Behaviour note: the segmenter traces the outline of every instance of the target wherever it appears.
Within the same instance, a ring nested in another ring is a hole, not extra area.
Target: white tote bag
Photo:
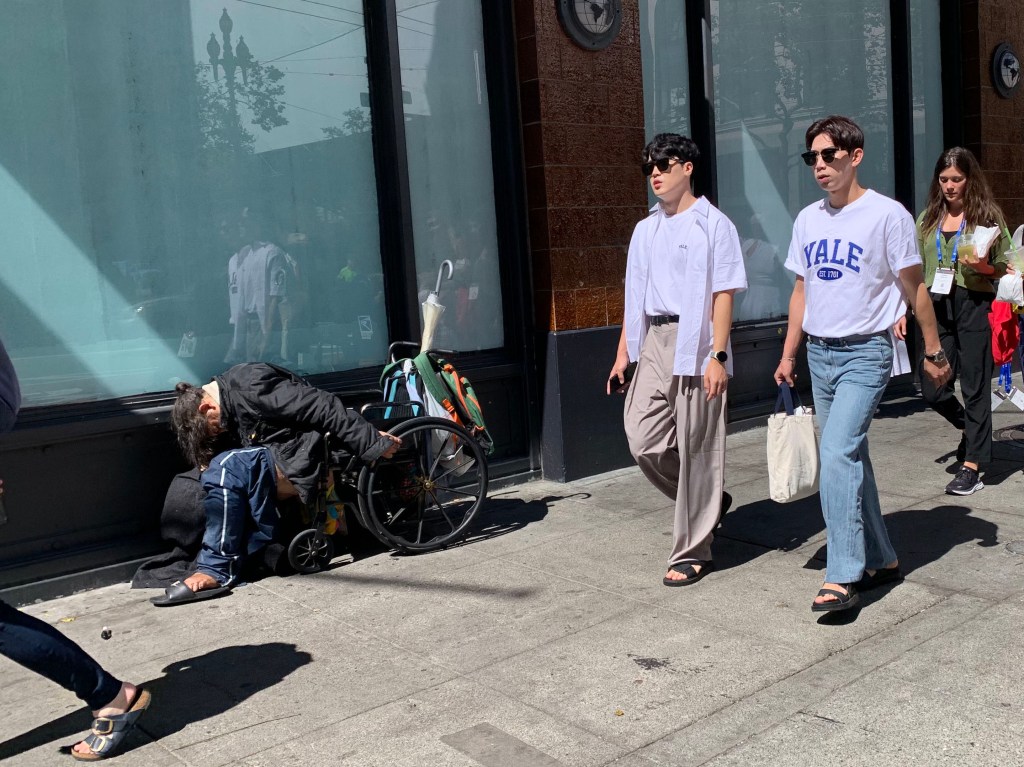
[[[792,502],[812,495],[819,490],[819,458],[818,441],[811,408],[802,407],[796,391],[783,382],[780,387],[775,414],[769,416],[767,426],[767,461],[769,473],[769,488],[771,500],[781,503]]]

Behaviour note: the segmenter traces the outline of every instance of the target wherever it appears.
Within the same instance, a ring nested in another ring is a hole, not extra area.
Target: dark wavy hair
[[[654,136],[644,149],[642,155],[642,163],[655,162],[662,159],[674,158],[681,163],[690,162],[696,165],[700,157],[700,151],[696,143],[688,137],[673,133],[662,133]]]
[[[204,468],[208,466],[213,456],[214,438],[209,434],[206,419],[198,410],[204,395],[203,389],[186,382],[178,382],[175,387],[176,399],[171,411],[171,423],[176,435],[178,444],[185,458],[195,467]]]
[[[938,227],[946,212],[946,202],[938,179],[944,170],[955,167],[963,173],[966,179],[964,194],[964,208],[965,228],[996,225],[1005,227],[1005,217],[999,205],[995,202],[990,186],[976,157],[970,150],[963,147],[953,147],[943,152],[938,159],[929,188],[927,203],[922,221],[924,231]]]
[[[856,149],[864,149],[864,135],[862,130],[851,118],[840,115],[831,115],[816,121],[809,126],[805,135],[805,148],[810,149],[814,139],[823,133],[829,137],[836,148],[851,152]]]

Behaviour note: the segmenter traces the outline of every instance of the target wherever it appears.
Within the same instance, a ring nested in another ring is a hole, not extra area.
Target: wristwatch
[[[925,353],[924,357],[929,361],[941,366],[949,361],[941,348],[937,352],[930,354]]]
[[[724,351],[711,351],[710,358],[715,360],[724,365],[728,359],[728,354]]]

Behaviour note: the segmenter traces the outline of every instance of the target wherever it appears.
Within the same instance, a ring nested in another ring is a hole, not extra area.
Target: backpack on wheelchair
[[[421,553],[439,549],[463,538],[486,498],[488,479],[487,455],[492,445],[485,426],[456,421],[445,409],[438,411],[424,394],[423,377],[415,366],[403,366],[396,356],[396,349],[416,344],[397,342],[389,348],[389,363],[382,378],[383,401],[362,406],[361,414],[379,429],[403,440],[395,457],[363,466],[355,456],[332,450],[330,435],[325,435],[325,457],[319,485],[310,513],[310,527],[296,534],[288,548],[289,563],[299,572],[310,573],[323,570],[334,556],[332,536],[344,508],[348,507],[358,522],[384,544],[405,553]]]

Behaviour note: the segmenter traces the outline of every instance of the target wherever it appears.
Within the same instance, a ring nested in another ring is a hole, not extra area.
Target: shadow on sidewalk
[[[818,493],[807,498],[787,504],[780,504],[768,499],[763,499],[742,505],[726,514],[719,529],[715,533],[716,540],[714,544],[716,569],[722,570],[744,565],[764,553],[774,550],[791,551],[801,547],[824,529]]]
[[[921,567],[940,560],[956,547],[973,542],[979,547],[992,547],[998,545],[998,525],[971,515],[971,509],[962,506],[945,505],[927,509],[905,509],[884,515],[891,540],[899,558],[901,570],[906,575]],[[824,569],[827,548],[822,545],[807,563],[808,569]]]
[[[178,661],[162,669],[164,676],[140,683],[152,692],[153,702],[137,727],[152,739],[159,739],[179,731],[189,724],[220,715],[249,697],[276,684],[301,667],[311,662],[312,656],[290,644],[275,642],[261,645],[242,645],[217,649],[203,655]],[[77,742],[91,727],[92,717],[90,712],[83,708],[6,741],[0,742],[0,760],[7,759],[58,740],[73,739]],[[144,744],[134,733],[129,737],[126,747],[119,753],[126,753]],[[209,694],[211,686],[222,694]]]

